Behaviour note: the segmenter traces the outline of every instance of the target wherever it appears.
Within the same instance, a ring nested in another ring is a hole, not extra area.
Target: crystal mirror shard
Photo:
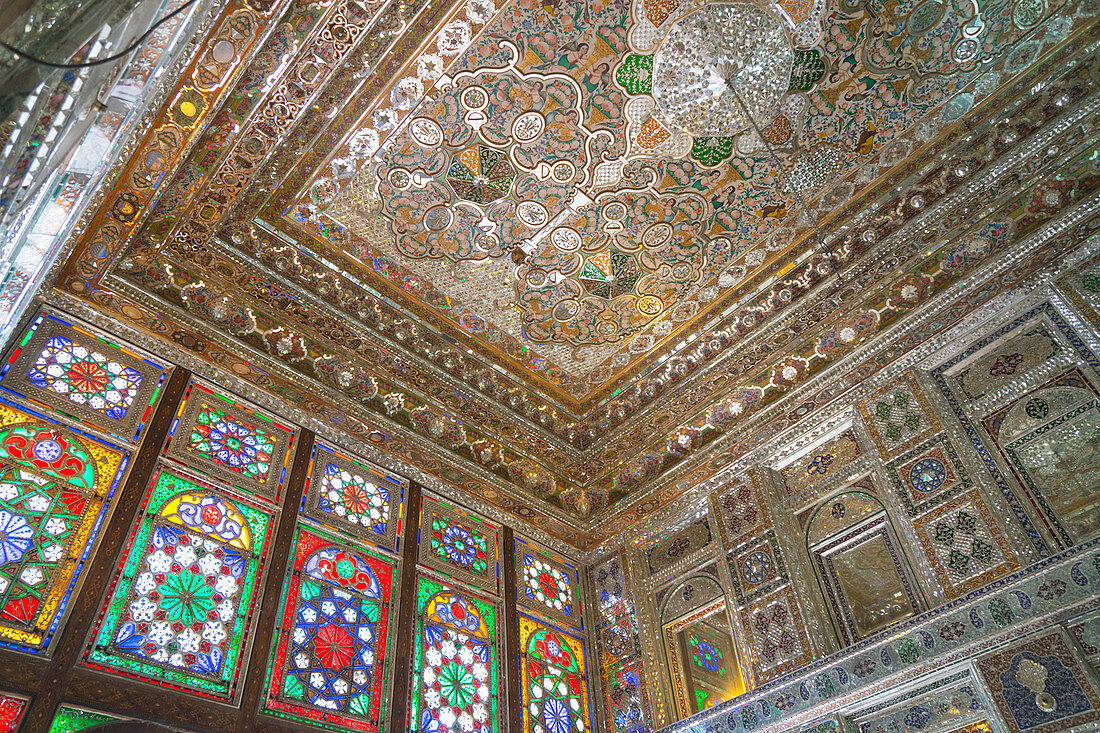
[[[318,441],[314,448],[312,468],[303,499],[302,510],[304,515],[342,533],[377,545],[391,551],[397,551],[400,533],[402,500],[409,482],[356,457],[351,457]]]
[[[1052,387],[1038,390],[1015,403],[1008,410],[997,433],[997,440],[1014,471],[1065,546],[1078,544],[1100,533],[1100,401],[1089,383],[1076,370],[1057,381],[1081,385]]]
[[[442,501],[426,496],[422,504],[419,545],[419,561],[422,565],[494,594],[499,591],[499,532],[497,527],[480,520]]]
[[[84,658],[86,666],[169,686],[186,688],[200,694],[224,700],[233,699],[239,681],[241,661],[248,644],[273,523],[270,511],[256,504],[162,468],[153,477],[125,552],[117,569]]]
[[[334,537],[299,526],[291,553],[291,565],[280,602],[281,615],[269,668],[264,710],[274,715],[334,730],[381,731],[391,711],[391,702],[385,695],[392,673],[391,595],[394,579],[395,561],[373,552],[353,548],[337,541]]]
[[[778,114],[780,104],[788,88],[794,61],[794,51],[783,21],[751,3],[710,3],[675,21],[657,51],[653,61],[652,94],[662,114],[672,125],[698,137],[726,137],[754,127],[764,128]]]
[[[891,522],[882,504],[876,498],[861,492],[852,492],[827,499],[811,519],[807,531],[807,545],[822,592],[835,626],[843,642],[849,644],[866,637],[922,610],[920,594]]]
[[[33,415],[0,402],[0,591],[0,644],[26,653],[43,653],[48,649],[64,617],[87,562],[100,537],[107,512],[127,462],[125,454],[93,438],[65,430]]]
[[[163,367],[55,316],[45,313],[36,318],[11,353],[0,378],[0,386],[127,440],[133,439],[151,410],[166,374]]]
[[[288,469],[289,449],[295,435],[295,430],[201,384],[194,382],[189,386],[172,429],[166,451],[168,456],[239,488],[271,500],[277,500]]]
[[[578,629],[583,628],[582,614],[579,600],[578,571],[576,566],[544,549],[516,537],[515,550],[517,593],[517,602],[529,609],[553,620]]]
[[[422,576],[417,582],[416,611],[417,627],[414,641],[411,720],[412,728],[421,733],[500,733],[499,704],[500,692],[497,627],[498,607],[484,598],[454,590]]]

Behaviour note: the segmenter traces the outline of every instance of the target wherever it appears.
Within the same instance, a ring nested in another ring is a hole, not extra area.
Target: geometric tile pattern
[[[374,554],[333,543],[334,537],[298,526],[279,610],[280,619],[268,668],[264,710],[282,718],[329,728],[378,731],[382,726],[391,703],[385,695],[391,664],[387,639],[392,635],[394,563]]]
[[[756,492],[751,483],[743,481],[721,489],[717,493],[717,502],[722,520],[721,524],[729,547],[761,525],[770,526],[770,519],[763,505],[757,500]]]
[[[729,564],[730,574],[734,581],[734,591],[740,604],[745,604],[778,587],[787,581],[787,573],[774,531],[768,531],[761,539],[746,544],[729,555]]]
[[[793,593],[789,587],[762,598],[741,611],[742,623],[751,639],[750,647],[757,680],[761,684],[808,662],[811,654],[808,647],[803,624]]]
[[[926,554],[942,586],[950,597],[961,595],[976,587],[986,584],[1020,566],[1003,533],[996,525],[986,505],[975,492],[969,492],[929,512],[915,521],[914,525]]]
[[[302,513],[312,519],[360,539],[369,541],[391,551],[396,550],[398,539],[397,534],[402,497],[408,482],[359,459],[350,457],[317,442],[314,447],[313,467],[302,502]]]
[[[860,403],[859,409],[874,443],[884,458],[892,457],[918,440],[939,428],[939,424],[926,398],[920,389],[912,372],[908,372],[899,379],[879,389],[874,396]]]
[[[531,610],[543,614],[552,619],[582,629],[582,616],[579,598],[578,571],[576,566],[553,554],[517,537],[514,542],[516,566],[517,602]]]
[[[498,528],[439,500],[425,497],[422,503],[420,526],[419,562],[449,576],[496,594],[499,587],[499,571]]]
[[[165,372],[163,368],[48,314],[42,314],[34,322],[5,365],[2,382],[4,387],[124,438],[132,439],[156,397]]]
[[[181,405],[166,451],[167,455],[232,485],[268,499],[277,500],[288,469],[289,449],[295,435],[294,429],[280,424],[223,395],[219,394],[193,381]]]
[[[1091,676],[1073,651],[1063,629],[1056,627],[1001,651],[980,658],[976,665],[1011,733],[1052,733],[1083,728],[1100,720],[1100,697]]]
[[[884,464],[885,469],[899,496],[909,516],[915,516],[970,488],[974,484],[950,440],[943,433]]]

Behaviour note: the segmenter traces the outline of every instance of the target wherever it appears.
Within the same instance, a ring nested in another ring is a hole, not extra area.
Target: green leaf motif
[[[203,576],[189,572],[167,576],[160,587],[160,597],[159,605],[165,612],[168,620],[179,621],[187,625],[206,619],[208,612],[215,608],[215,603],[213,599],[214,589],[205,583]]]
[[[316,597],[321,593],[321,589],[317,584],[309,582],[304,582],[301,586],[300,595],[303,600],[311,600]]]
[[[706,166],[717,166],[732,156],[734,141],[733,137],[701,137],[694,140],[691,157]]]
[[[637,54],[629,54],[617,68],[615,74],[615,81],[625,90],[632,95],[650,94],[652,90],[652,76],[653,56],[649,56]]]
[[[359,695],[350,702],[349,711],[353,714],[363,716],[369,715],[369,700],[366,695]]]
[[[284,680],[283,689],[285,696],[293,698],[302,698],[304,694],[304,687],[298,678],[294,675],[288,675]]]

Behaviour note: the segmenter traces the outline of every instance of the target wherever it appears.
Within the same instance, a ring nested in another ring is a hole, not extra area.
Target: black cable
[[[36,64],[53,68],[70,69],[86,68],[112,62],[117,60],[129,54],[139,46],[160,26],[194,4],[198,0],[188,0],[183,5],[157,21],[142,35],[127,48],[111,56],[92,61],[73,64],[60,64],[37,58],[0,40],[0,46],[20,57]]]

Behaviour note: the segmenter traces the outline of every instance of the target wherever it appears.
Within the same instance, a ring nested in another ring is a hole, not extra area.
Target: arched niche
[[[921,595],[886,508],[878,498],[864,491],[848,491],[826,498],[812,513],[806,528],[806,549],[818,581],[820,591],[839,637],[846,645],[862,639],[920,611],[922,607]]]
[[[683,718],[741,694],[747,689],[723,588],[713,576],[700,573],[678,581],[663,597],[659,607],[663,646],[677,719]]]
[[[1047,519],[1058,538],[1066,547],[1078,544],[1100,533],[1100,406],[1093,392],[1077,387],[1057,386],[1038,390],[1015,403],[1007,412],[997,431],[996,439],[1038,508]]]

